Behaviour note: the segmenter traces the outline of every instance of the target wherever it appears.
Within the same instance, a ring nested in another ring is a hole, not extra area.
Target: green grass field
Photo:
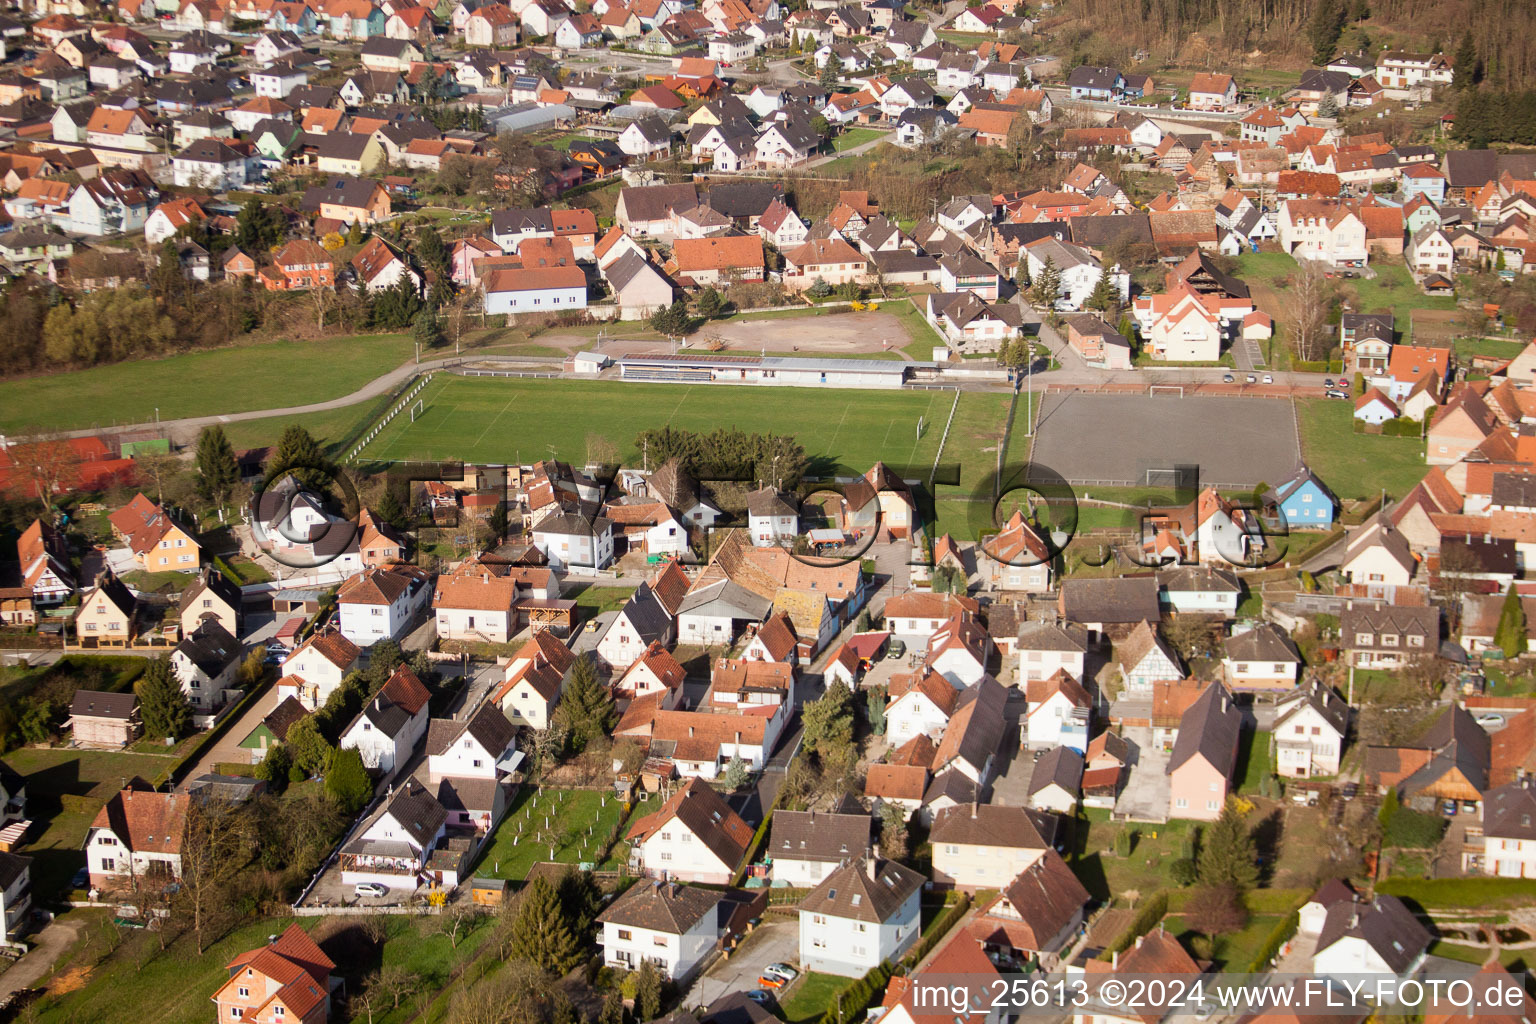
[[[432,461],[450,459],[495,463],[528,462],[548,457],[583,463],[588,435],[601,435],[617,447],[627,463],[639,460],[634,441],[641,430],[664,426],[700,431],[729,428],[794,435],[821,469],[840,464],[862,472],[879,459],[900,467],[927,467],[932,461],[954,395],[947,391],[917,392],[766,388],[442,377],[424,391],[425,408],[414,424],[405,415],[398,418],[363,453],[368,461]],[[922,437],[913,438],[919,415],[926,421]]]
[[[595,862],[608,833],[623,816],[624,804],[610,792],[545,789],[541,796],[526,788],[517,797],[481,858],[475,873],[485,877],[524,879],[535,864],[552,860],[559,863]],[[553,834],[553,857],[540,832],[547,817]]]
[[[890,133],[870,128],[853,128],[844,132],[833,140],[833,149],[838,152],[842,152],[884,137]]]
[[[160,420],[309,404],[344,396],[412,357],[414,345],[405,335],[376,335],[307,342],[276,342],[130,362],[0,383],[0,431],[59,430],[153,421],[158,407]]]
[[[1390,497],[1401,498],[1424,477],[1427,470],[1424,460],[1424,444],[1420,439],[1353,433],[1353,403],[1339,400],[1309,399],[1296,402],[1305,463],[1341,498],[1374,498],[1383,488]]]
[[[74,872],[86,864],[82,848],[89,825],[101,806],[134,775],[158,784],[176,763],[174,756],[65,749],[22,748],[5,756],[6,763],[26,780],[29,817],[34,821],[29,840],[19,852],[33,858],[32,880],[39,899],[49,901],[63,894]],[[65,809],[61,797],[78,797]]]

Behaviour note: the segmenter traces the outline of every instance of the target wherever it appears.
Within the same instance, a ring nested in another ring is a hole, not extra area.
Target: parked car
[[[791,981],[798,977],[799,971],[790,965],[782,963],[773,963],[764,968],[762,973],[766,976],[780,978],[786,982]]]
[[[1462,814],[1474,814],[1478,813],[1478,804],[1474,801],[1463,801],[1461,807]]]
[[[746,992],[746,998],[760,1005],[768,1005],[772,1000],[772,996],[770,992],[762,989],[757,989]]]
[[[356,884],[354,891],[354,895],[360,898],[367,897],[379,898],[385,896],[389,891],[388,887],[380,883],[370,882]]]
[[[1333,388],[1336,382],[1331,378],[1325,378],[1323,384],[1325,388]]]
[[[757,984],[765,989],[775,990],[782,987],[787,984],[787,980],[764,973],[758,977]]]
[[[1443,800],[1441,811],[1444,817],[1452,818],[1456,815],[1457,809],[1457,802],[1452,799]]]
[[[1235,382],[1235,378],[1233,374],[1228,373],[1223,376],[1223,382],[1228,383]]]
[[[1348,782],[1343,785],[1341,789],[1342,795],[1347,799],[1352,799],[1357,796],[1359,789],[1358,783],[1353,782]]]
[[[1257,378],[1255,374],[1250,373],[1246,375],[1246,382],[1250,384],[1257,383]]]
[[[1272,374],[1266,373],[1263,376],[1263,383],[1268,384],[1274,383],[1274,380]]]
[[[1489,712],[1477,715],[1475,719],[1478,724],[1487,727],[1502,727],[1505,723],[1505,719],[1503,715],[1498,713]]]
[[[887,649],[886,658],[890,660],[898,659],[904,656],[906,652],[906,648],[904,642],[894,639],[889,642]]]
[[[1326,392],[1326,397],[1333,399],[1348,399],[1349,395],[1343,391],[1335,390],[1330,390]]]

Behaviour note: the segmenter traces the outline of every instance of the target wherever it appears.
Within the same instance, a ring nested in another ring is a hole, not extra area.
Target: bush
[[[1167,915],[1168,907],[1168,894],[1166,890],[1160,890],[1147,899],[1125,930],[1101,952],[1098,959],[1107,962],[1112,960],[1115,955],[1131,947],[1138,938],[1146,934]]]
[[[971,903],[971,894],[961,894],[959,899],[942,912],[928,933],[917,942],[903,959],[902,963],[909,967],[917,965],[967,912]]]
[[[1194,860],[1187,858],[1181,858],[1173,863],[1170,868],[1170,877],[1178,886],[1187,887],[1195,883],[1198,878],[1198,871]]]
[[[1284,944],[1296,931],[1299,926],[1298,909],[1294,909],[1276,925],[1256,952],[1253,959],[1246,968],[1249,973],[1260,973],[1267,969],[1271,960],[1277,955]]]

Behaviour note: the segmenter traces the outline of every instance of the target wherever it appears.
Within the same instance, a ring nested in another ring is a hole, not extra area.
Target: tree
[[[133,688],[139,700],[145,735],[152,739],[168,738],[177,740],[186,732],[191,720],[191,708],[178,680],[175,676],[168,657],[162,656],[149,662],[145,672]]]
[[[221,425],[213,424],[201,430],[198,438],[194,463],[198,481],[198,490],[204,497],[222,504],[239,481],[239,470],[234,451]]]
[[[1456,90],[1471,90],[1477,76],[1477,49],[1470,28],[1463,35],[1454,57],[1454,83]]]
[[[1252,887],[1258,880],[1255,843],[1244,818],[1234,799],[1228,799],[1217,821],[1205,830],[1198,861],[1200,880],[1205,887],[1228,887],[1240,893]]]
[[[1305,361],[1316,361],[1326,356],[1332,335],[1327,329],[1326,319],[1332,298],[1323,268],[1314,260],[1301,260],[1298,272],[1293,275],[1285,306],[1285,315],[1297,359]]]
[[[526,889],[522,896],[510,939],[510,950],[512,954],[556,975],[563,975],[581,960],[581,951],[565,920],[557,893],[545,877],[537,877]]]
[[[412,323],[412,338],[420,347],[424,351],[437,345],[443,340],[443,336],[440,319],[435,311],[429,308],[423,308],[416,315]]]
[[[563,873],[556,888],[565,921],[570,925],[579,945],[585,946],[592,940],[596,919],[605,904],[606,896],[592,872],[579,870],[572,866]]]
[[[886,728],[886,717],[887,695],[885,687],[874,687],[867,691],[866,711],[872,734],[879,736],[884,736]]]
[[[283,432],[269,464],[268,480],[279,480],[283,475],[291,473],[303,485],[314,487],[325,487],[329,481],[329,464],[322,452],[318,443],[305,428],[297,424],[290,424]]]
[[[822,697],[803,706],[803,746],[808,752],[818,753],[825,749],[851,744],[853,735],[852,695],[844,680],[838,679],[827,687]]]
[[[728,790],[733,792],[742,788],[750,778],[750,769],[746,762],[736,754],[727,765],[721,779],[722,783]]]
[[[1325,64],[1333,58],[1336,46],[1343,27],[1345,11],[1341,0],[1318,0],[1313,9],[1313,13],[1307,29],[1308,39],[1313,48],[1313,62],[1317,64]]]
[[[652,329],[659,333],[671,336],[685,336],[693,331],[693,320],[689,313],[686,300],[680,298],[667,307],[658,309],[652,316],[649,322]]]
[[[324,780],[324,792],[341,807],[346,814],[354,815],[366,805],[373,792],[373,785],[358,751],[354,747],[336,751],[332,756]]]
[[[372,1024],[374,1012],[382,1009],[398,1010],[402,999],[414,992],[420,984],[420,977],[400,963],[381,966],[364,980],[360,995],[369,1023]]]
[[[878,816],[881,828],[880,845],[882,855],[889,859],[900,861],[907,857],[909,836],[906,809],[897,804],[885,802],[880,808]]]
[[[324,771],[331,761],[332,747],[320,732],[315,715],[308,715],[291,725],[284,741],[291,754],[294,765],[307,776],[313,776]]]
[[[1036,306],[1053,308],[1061,289],[1061,274],[1052,257],[1047,256],[1043,262],[1039,272],[1034,278],[1031,286],[1032,300]]]
[[[255,777],[267,783],[269,790],[275,794],[280,794],[288,787],[290,772],[293,764],[292,755],[286,745],[279,743],[269,748],[265,756],[254,768]]]
[[[1319,102],[1317,108],[1317,113],[1319,117],[1328,118],[1338,117],[1339,109],[1335,96],[1331,93],[1326,93]]]
[[[1191,894],[1185,907],[1184,918],[1206,935],[1215,936],[1239,931],[1247,924],[1249,915],[1240,890],[1231,886],[1205,884]]]
[[[1484,571],[1481,559],[1465,544],[1443,544],[1440,552],[1439,573],[1432,578],[1431,589],[1443,606],[1453,634],[1459,630],[1463,596],[1476,590],[1476,576]]]
[[[444,282],[451,280],[450,254],[440,235],[434,227],[428,225],[419,230],[416,235],[415,254],[425,268],[432,272],[437,281]]]
[[[238,918],[239,908],[235,895],[235,881],[250,860],[256,838],[254,818],[239,804],[215,798],[192,800],[188,805],[182,851],[179,899],[186,903],[200,956],[222,933],[224,928]]]
[[[1087,308],[1099,310],[1111,315],[1119,309],[1119,294],[1110,272],[1106,271],[1101,273],[1095,286],[1086,303]]]
[[[1522,602],[1511,583],[1505,597],[1494,639],[1496,644],[1502,651],[1506,658],[1513,658],[1524,652],[1527,647],[1527,621]]]
[[[643,1021],[654,1021],[660,1014],[662,999],[662,977],[654,961],[645,958],[638,972],[635,1005],[636,1019]]]
[[[78,480],[81,458],[65,439],[41,439],[13,446],[7,451],[29,483],[31,492],[37,496],[45,513],[50,514],[56,492],[72,488]]]
[[[818,83],[822,89],[830,93],[836,87],[839,77],[838,61],[834,53],[828,52],[826,61],[819,70]]]
[[[818,275],[807,290],[807,294],[811,297],[817,299],[823,299],[830,295],[832,290],[831,287],[824,278]]]
[[[576,752],[581,752],[592,742],[608,734],[618,718],[611,692],[599,679],[595,665],[589,656],[578,655],[572,667],[570,676],[562,692],[560,704],[555,713],[555,719],[569,730],[571,744]]]
[[[714,287],[706,287],[700,294],[696,302],[696,312],[706,320],[714,319],[723,313],[725,304],[719,292]]]
[[[279,208],[262,202],[253,196],[245,202],[237,216],[235,236],[235,243],[253,257],[268,251],[281,243],[287,232],[286,219]]]

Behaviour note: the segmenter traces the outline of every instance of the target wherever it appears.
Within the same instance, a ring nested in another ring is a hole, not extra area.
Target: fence
[[[433,378],[434,373],[430,372],[418,380],[405,394],[360,440],[348,453],[344,461],[353,462],[362,451],[398,414],[409,408],[412,401]]]
[[[961,391],[956,386],[954,398],[938,447],[930,474],[928,485],[931,490],[952,423],[957,410]]]
[[[562,374],[558,372],[540,371],[494,370],[473,369],[458,371],[460,376],[474,377],[558,379]]]

